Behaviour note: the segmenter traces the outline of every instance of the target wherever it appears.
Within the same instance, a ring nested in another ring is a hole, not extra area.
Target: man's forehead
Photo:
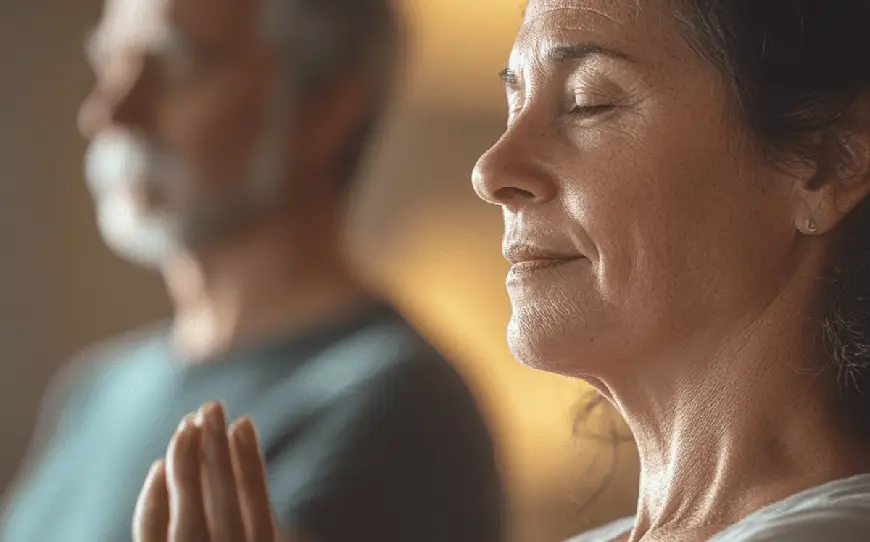
[[[154,35],[165,22],[165,16],[171,0],[106,0],[100,24],[101,33],[112,35],[120,35]]]
[[[249,21],[253,11],[271,0],[106,0],[100,30],[111,37],[134,39],[151,39],[164,33],[168,27],[180,27],[200,35],[205,39],[220,39],[220,36],[231,33],[245,23],[246,17]]]

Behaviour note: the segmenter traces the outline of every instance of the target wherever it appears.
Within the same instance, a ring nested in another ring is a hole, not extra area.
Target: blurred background
[[[501,135],[505,118],[503,90],[496,74],[505,64],[521,15],[521,0],[404,0],[414,35],[404,93],[400,94],[357,199],[349,224],[351,251],[367,255],[364,271],[457,366],[478,396],[499,447],[508,495],[511,542],[553,542],[633,510],[637,467],[631,446],[622,447],[614,476],[606,476],[614,459],[609,441],[574,435],[574,423],[587,390],[582,384],[522,367],[512,359],[505,345],[505,327],[510,310],[503,283],[507,266],[500,254],[501,217],[498,209],[479,202],[471,188],[469,174],[478,156]],[[98,0],[0,0],[0,272],[0,414],[4,428],[0,453],[0,489],[6,487],[17,468],[32,431],[41,395],[52,373],[82,347],[168,314],[169,306],[158,278],[118,260],[100,243],[82,176],[83,143],[75,129],[76,108],[93,81],[80,50],[82,39],[101,9]],[[588,505],[583,504],[606,482],[606,491]]]

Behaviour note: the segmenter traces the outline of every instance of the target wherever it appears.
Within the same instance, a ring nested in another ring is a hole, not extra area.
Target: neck
[[[319,219],[308,217],[305,228],[279,220],[205,251],[177,259],[165,267],[164,276],[174,308],[172,342],[182,358],[198,363],[206,362],[237,346],[267,340],[273,336],[297,334],[339,318],[368,301],[367,293],[347,268],[341,249],[339,221],[322,212]]]
[[[643,367],[654,367],[655,371],[599,380],[600,387],[626,419],[638,446],[641,474],[637,521],[631,540],[703,540],[764,506],[820,484],[870,470],[869,449],[852,438],[837,414],[834,379],[815,362],[818,349],[807,337],[818,335],[818,323],[813,324],[806,314],[807,300],[785,291],[766,306],[743,318],[730,320],[726,330],[712,333],[692,345],[681,344],[679,355],[671,351],[664,359],[644,360]],[[810,291],[809,287],[795,286],[795,292]]]

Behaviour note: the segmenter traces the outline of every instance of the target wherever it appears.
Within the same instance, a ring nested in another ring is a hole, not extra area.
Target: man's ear
[[[845,131],[837,135],[826,163],[816,169],[816,174],[811,183],[805,183],[797,189],[797,195],[802,204],[798,206],[795,218],[795,227],[804,234],[823,234],[834,229],[847,214],[870,193],[870,128],[865,125],[860,131],[856,130]]]
[[[301,156],[314,174],[321,175],[334,175],[352,138],[358,133],[360,126],[368,116],[373,103],[371,86],[365,76],[354,71],[341,76],[331,83],[325,91],[306,99],[301,115],[302,127],[299,133],[305,134],[300,142]]]

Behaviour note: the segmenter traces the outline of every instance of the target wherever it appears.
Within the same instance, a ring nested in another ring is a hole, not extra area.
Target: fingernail
[[[249,417],[245,417],[236,422],[236,428],[235,432],[241,444],[248,450],[255,450],[257,446],[255,429],[252,421]]]
[[[215,433],[226,432],[227,429],[226,424],[226,419],[223,407],[220,403],[213,403],[206,407],[205,419],[209,429]]]
[[[149,470],[148,474],[146,478],[146,483],[150,485],[154,481],[163,465],[163,460],[159,460],[154,462]]]
[[[193,422],[193,415],[189,414],[182,419],[178,427],[178,432],[185,432],[188,428]]]

